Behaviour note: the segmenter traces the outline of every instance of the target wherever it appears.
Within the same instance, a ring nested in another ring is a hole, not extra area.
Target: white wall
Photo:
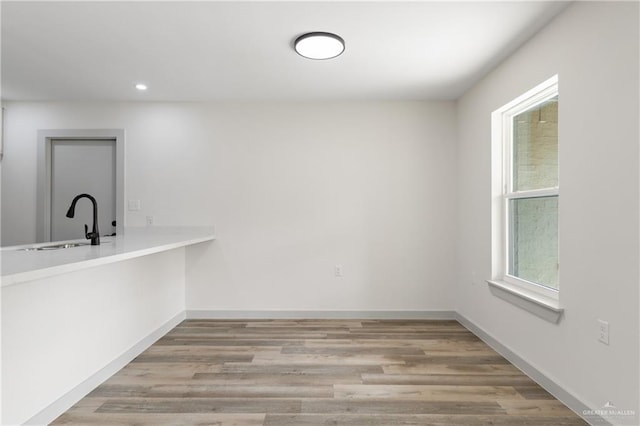
[[[638,3],[576,2],[549,25],[460,99],[458,105],[458,264],[457,311],[470,320],[592,409],[601,409],[608,400],[621,409],[639,411],[638,378],[639,294],[638,187],[639,183],[638,80]],[[478,280],[473,285],[472,274],[489,279],[491,274],[490,215],[491,202],[490,113],[556,73],[559,77],[560,99],[559,107],[560,203],[560,300],[566,312],[558,325],[551,324],[491,295],[485,283]],[[609,320],[611,329],[610,346],[597,342],[597,319]],[[618,417],[609,420],[622,424],[638,424],[638,419]]]
[[[166,252],[2,288],[2,416],[0,423],[4,425],[22,424],[76,387],[178,315],[184,312],[184,248]]]
[[[2,243],[6,245],[34,239],[36,131],[45,128],[126,128],[126,198],[142,200],[142,211],[125,213],[128,226],[143,225],[147,215],[154,215],[156,225],[215,225],[219,239],[208,248],[188,248],[187,309],[256,310],[451,310],[451,287],[455,256],[455,104],[448,102],[285,103],[281,104],[243,103],[139,103],[135,104],[11,103],[6,103],[7,136],[2,174]],[[343,264],[344,278],[333,277],[334,264]]]

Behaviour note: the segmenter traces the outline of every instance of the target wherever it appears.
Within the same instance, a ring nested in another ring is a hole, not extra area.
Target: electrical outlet
[[[343,269],[342,265],[335,265],[334,268],[334,275],[337,277],[342,277],[343,275]]]
[[[603,343],[607,345],[609,345],[609,325],[608,321],[598,320],[598,340]]]
[[[154,217],[152,216],[146,216],[146,224],[147,226],[151,226],[154,225]]]
[[[476,285],[477,283],[477,275],[475,271],[472,271],[471,274],[471,283],[472,285]]]

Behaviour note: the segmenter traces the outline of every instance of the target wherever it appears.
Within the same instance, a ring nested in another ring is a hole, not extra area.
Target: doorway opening
[[[54,130],[39,130],[38,135],[38,187],[37,242],[61,241],[84,238],[84,224],[91,224],[92,204],[80,202],[74,219],[67,218],[65,214],[74,196],[84,193],[94,196],[98,202],[100,235],[122,235],[124,228],[124,130],[95,130],[58,129]]]

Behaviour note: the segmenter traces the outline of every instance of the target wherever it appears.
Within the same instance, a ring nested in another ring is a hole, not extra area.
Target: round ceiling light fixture
[[[345,42],[341,37],[335,34],[326,32],[311,32],[299,36],[295,41],[294,46],[297,53],[305,58],[317,60],[322,60],[334,58],[342,54],[345,49]]]
[[[147,84],[139,83],[135,85],[135,88],[139,91],[146,91],[148,88]]]

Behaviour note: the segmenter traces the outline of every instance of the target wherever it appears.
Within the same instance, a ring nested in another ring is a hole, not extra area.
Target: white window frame
[[[492,196],[493,219],[492,228],[492,278],[490,284],[518,294],[522,297],[539,300],[556,308],[559,297],[559,284],[556,289],[516,277],[509,274],[509,225],[508,205],[510,200],[526,198],[535,198],[560,195],[559,187],[531,190],[513,191],[512,183],[513,177],[513,118],[518,115],[558,95],[558,76],[555,75],[492,113],[492,159],[493,163]]]

